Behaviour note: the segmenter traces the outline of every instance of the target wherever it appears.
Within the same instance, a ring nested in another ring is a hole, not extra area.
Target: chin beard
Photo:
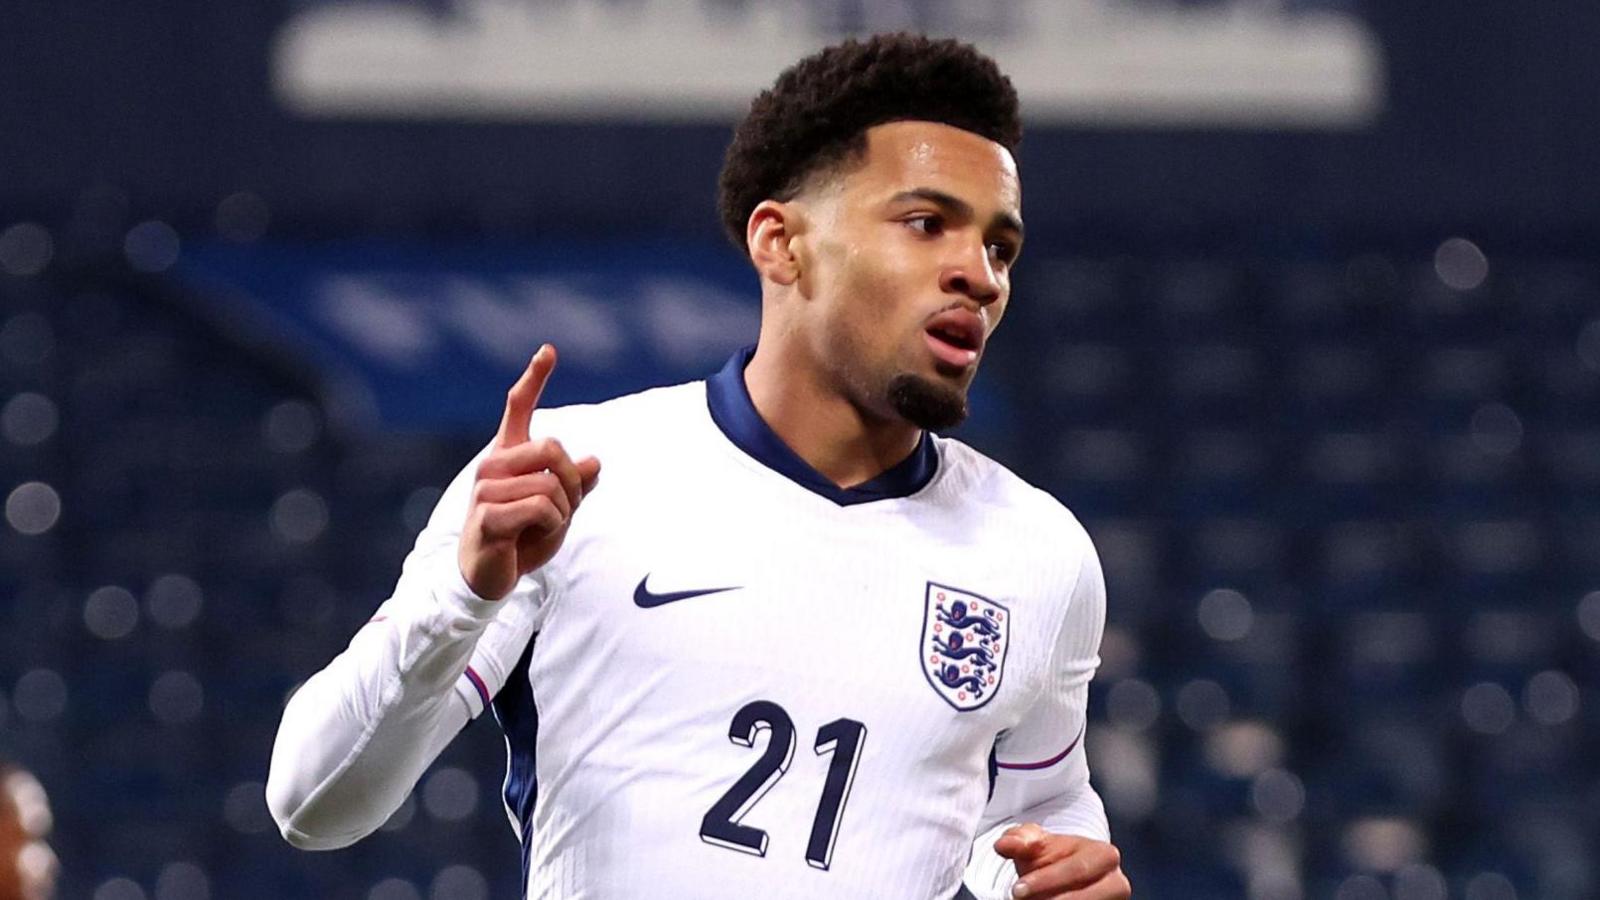
[[[968,406],[965,393],[912,374],[900,374],[893,378],[888,387],[888,399],[892,408],[907,421],[925,430],[942,431],[960,425],[968,417]]]

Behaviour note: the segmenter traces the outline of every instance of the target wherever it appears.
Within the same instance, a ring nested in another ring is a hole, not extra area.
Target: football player
[[[541,409],[537,401],[557,362],[554,347],[541,347],[508,395],[498,435],[447,489],[377,617],[287,705],[273,758],[268,800],[286,839],[303,848],[341,847],[371,832],[398,806],[442,747],[472,718],[491,709],[508,738],[507,811],[520,839],[526,898],[1123,898],[1130,892],[1084,757],[1085,704],[1105,617],[1103,575],[1086,531],[1061,504],[960,442],[935,435],[965,418],[968,389],[1010,298],[1011,274],[1023,245],[1017,95],[993,62],[959,41],[888,35],[827,48],[797,63],[756,99],[732,140],[720,180],[723,225],[759,275],[763,316],[758,340],[710,378],[583,406]]]

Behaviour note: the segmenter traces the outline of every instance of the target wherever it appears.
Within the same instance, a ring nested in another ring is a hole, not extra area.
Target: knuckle
[[[542,515],[547,518],[558,522],[564,519],[565,515],[559,503],[552,496],[543,494],[538,497],[540,502],[539,507]]]

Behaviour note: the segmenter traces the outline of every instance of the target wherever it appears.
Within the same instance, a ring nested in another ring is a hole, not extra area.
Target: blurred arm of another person
[[[560,549],[572,514],[597,481],[600,463],[591,456],[574,462],[555,439],[529,439],[537,400],[556,362],[554,347],[542,346],[507,397],[504,417],[493,444],[451,482],[406,560],[394,592],[343,652],[303,684],[286,706],[273,751],[266,793],[269,809],[288,843],[303,849],[333,849],[349,845],[376,830],[399,807],[429,764],[499,689],[537,627],[550,586],[539,569]]]
[[[0,761],[0,900],[51,900],[55,895],[55,883],[58,870],[58,860],[46,839],[53,827],[53,817],[46,793],[38,780],[31,773]]]

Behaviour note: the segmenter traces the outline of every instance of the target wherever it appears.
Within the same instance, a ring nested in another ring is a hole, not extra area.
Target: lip
[[[930,348],[940,360],[954,366],[965,367],[974,364],[981,354],[985,341],[986,331],[983,320],[978,314],[963,308],[958,308],[944,311],[930,319],[925,331]]]

